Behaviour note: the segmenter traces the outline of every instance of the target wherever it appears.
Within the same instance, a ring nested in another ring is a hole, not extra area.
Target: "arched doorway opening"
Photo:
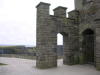
[[[57,56],[59,57],[63,56],[63,35],[60,33],[58,33],[57,36]]]
[[[61,55],[60,58],[62,58],[63,59],[63,64],[68,64],[69,63],[69,58],[68,58],[68,55],[70,53],[70,49],[69,49],[69,38],[68,38],[68,34],[64,32],[62,32],[57,34],[57,45],[62,45],[62,48],[61,49],[59,48],[60,49],[60,53],[62,53],[62,54],[60,54]],[[59,56],[58,57],[59,57]]]
[[[82,34],[83,37],[82,46],[84,57],[84,63],[87,64],[94,64],[94,31],[90,29],[86,29]]]

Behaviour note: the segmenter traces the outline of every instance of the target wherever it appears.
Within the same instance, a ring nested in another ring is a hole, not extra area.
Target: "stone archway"
[[[87,64],[94,64],[94,39],[95,41],[94,36],[94,31],[90,29],[86,29],[82,34],[83,38],[82,45],[82,49],[84,56],[84,63]]]
[[[58,33],[62,35],[63,48],[62,52],[63,56],[63,64],[71,64],[71,60],[70,53],[69,45],[70,39],[69,41],[68,33],[64,32],[60,32]]]
[[[63,55],[63,35],[60,33],[58,33],[57,36],[57,55],[58,57],[62,57]]]

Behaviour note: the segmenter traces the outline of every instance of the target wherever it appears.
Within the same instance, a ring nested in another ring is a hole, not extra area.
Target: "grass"
[[[0,63],[0,66],[6,65],[8,64]]]

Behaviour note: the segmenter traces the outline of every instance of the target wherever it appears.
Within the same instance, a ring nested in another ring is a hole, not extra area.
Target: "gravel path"
[[[64,65],[63,66],[62,59],[58,60],[58,67],[56,68],[46,69],[42,70],[44,69],[40,70],[42,69],[38,69],[34,66],[36,66],[36,61],[34,60],[23,59],[15,58],[8,58],[0,57],[0,63],[4,63],[9,65],[0,66],[0,75],[100,75],[100,71],[96,71],[96,70],[93,66],[89,65],[76,65],[72,66]]]

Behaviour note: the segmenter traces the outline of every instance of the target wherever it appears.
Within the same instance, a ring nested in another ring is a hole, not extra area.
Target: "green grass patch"
[[[6,65],[8,64],[0,63],[0,66]]]

